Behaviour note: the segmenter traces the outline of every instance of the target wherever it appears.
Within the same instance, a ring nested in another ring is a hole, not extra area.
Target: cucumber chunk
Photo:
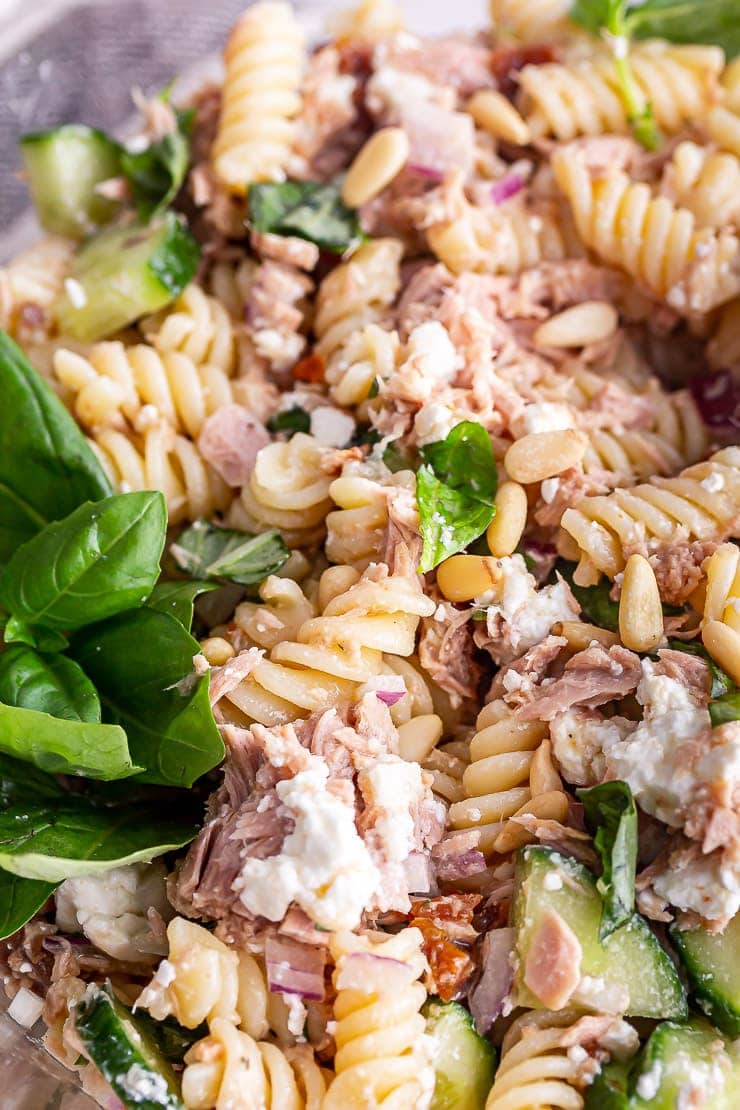
[[[633,1016],[684,1019],[687,1015],[686,995],[675,967],[644,919],[636,913],[603,943],[599,941],[599,926],[603,902],[597,890],[595,877],[580,863],[553,850],[536,846],[521,849],[517,863],[512,910],[512,924],[517,930],[518,971],[515,983],[517,1004],[542,1009],[543,1004],[524,982],[528,950],[544,915],[549,911],[556,911],[575,934],[582,948],[581,975],[597,981],[598,987],[613,996],[618,992],[624,996],[624,1013]]]
[[[92,984],[76,1008],[76,1030],[90,1058],[125,1106],[137,1110],[184,1110],[174,1073],[151,1037],[137,1022],[129,1010],[116,999],[109,985],[102,988]]]
[[[630,1062],[612,1061],[603,1066],[592,1083],[586,1089],[584,1110],[629,1110],[628,1084],[630,1072]]]
[[[493,1082],[495,1055],[494,1047],[476,1032],[471,1014],[462,1006],[454,1002],[443,1002],[437,998],[432,998],[424,1005],[422,1012],[426,1019],[426,1034],[435,1042],[430,1053],[435,1071],[435,1087],[429,1110],[483,1110]]]
[[[30,191],[41,225],[48,231],[73,238],[83,238],[111,220],[118,207],[117,203],[100,195],[95,189],[99,183],[120,174],[120,146],[101,131],[78,125],[66,125],[56,129],[28,134],[22,137],[20,145]]]
[[[671,934],[687,972],[693,992],[699,1005],[718,1027],[733,1037],[740,1035],[740,913],[735,916],[722,933],[710,933],[702,928],[686,930],[673,929]]]
[[[630,1073],[628,1110],[673,1110],[677,1107],[701,1106],[703,1110],[736,1110],[740,1102],[740,1060],[737,1049],[725,1040],[720,1033],[700,1018],[685,1024],[663,1022],[654,1031]]]
[[[155,312],[176,298],[193,277],[199,260],[199,247],[192,235],[174,213],[168,211],[162,219],[145,227],[139,225],[108,229],[89,240],[77,254],[70,277],[75,281],[70,298],[69,282],[54,306],[54,314],[61,331],[83,342],[93,342],[110,336],[144,315]]]

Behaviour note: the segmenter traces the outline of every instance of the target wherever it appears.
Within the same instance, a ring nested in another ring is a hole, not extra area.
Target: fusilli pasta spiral
[[[365,325],[381,321],[397,295],[400,285],[400,262],[403,252],[403,244],[397,240],[388,238],[373,240],[364,244],[345,262],[336,267],[321,283],[318,293],[314,331],[318,341],[316,350],[328,363]]]
[[[510,35],[522,41],[539,43],[555,38],[560,38],[574,29],[568,18],[572,3],[568,0],[530,0],[526,3],[522,3],[518,0],[489,0],[489,10],[496,35]]]
[[[238,353],[235,329],[228,311],[220,300],[207,294],[197,285],[191,284],[170,307],[141,321],[140,326],[148,342],[162,352],[179,351],[199,366],[206,364],[216,367],[230,375],[236,372],[238,365]]]
[[[17,334],[18,328],[22,322],[19,315],[24,306],[34,306],[46,316],[53,303],[62,291],[75,249],[74,242],[58,236],[47,236],[17,255],[0,273],[0,325],[11,334]],[[51,321],[45,317],[40,329],[43,333],[49,331]]]
[[[698,227],[718,227],[737,224],[740,213],[740,161],[735,155],[686,141],[678,145],[664,171],[661,191],[680,207],[688,209],[694,214]]]
[[[702,625],[702,637],[705,646],[714,659],[737,683],[740,679],[740,549],[734,544],[728,543],[720,546],[713,554],[706,565],[706,593]]]
[[[422,937],[418,929],[408,928],[393,936],[373,943],[368,938],[346,933],[335,934],[329,943],[336,965],[334,978],[337,994],[334,1002],[336,1054],[334,1075],[326,1094],[322,1110],[365,1110],[370,1105],[391,1105],[399,1110],[409,1110],[420,1105],[434,1080],[422,1047],[425,1022],[419,1011],[426,997],[426,990],[418,980],[427,965],[421,950]],[[391,959],[405,966],[390,983],[382,959]]]
[[[220,119],[213,149],[214,172],[225,187],[236,194],[245,195],[250,182],[282,179],[290,157],[294,131],[294,119],[300,107],[299,89],[305,54],[303,34],[290,5],[274,0],[267,0],[248,9],[233,28],[224,52],[226,70]]]
[[[367,399],[375,383],[390,378],[396,368],[400,347],[397,335],[373,324],[369,324],[351,336],[346,344],[336,351],[326,369],[325,378],[330,388],[330,394],[337,404],[348,407],[358,405]]]
[[[579,1066],[564,1040],[565,1029],[577,1016],[573,1014],[544,1012],[536,1015],[526,1014],[516,1020],[507,1032],[502,1047],[502,1055],[493,1086],[486,1103],[486,1110],[532,1110],[535,1106],[555,1110],[582,1110],[585,1102],[580,1090],[584,1085],[579,1080]]]
[[[648,184],[634,182],[624,173],[618,172],[601,179],[593,179],[582,155],[574,146],[556,151],[552,159],[553,170],[558,184],[570,201],[577,228],[584,242],[605,261],[623,268],[651,292],[664,299],[676,310],[691,313],[704,312],[729,300],[740,292],[740,242],[729,228],[717,233],[708,228],[697,230],[695,217],[689,210],[677,208],[665,197],[654,197]]]

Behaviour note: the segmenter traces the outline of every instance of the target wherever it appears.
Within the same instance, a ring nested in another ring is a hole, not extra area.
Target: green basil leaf
[[[158,583],[146,603],[146,607],[170,614],[189,632],[192,626],[194,610],[194,601],[201,593],[213,591],[218,588],[218,583],[203,581],[168,581]]]
[[[285,410],[276,414],[269,419],[266,426],[271,432],[276,433],[284,432],[292,435],[298,432],[310,433],[310,414],[300,406],[296,406],[288,410]]]
[[[400,449],[396,443],[392,442],[385,447],[382,457],[383,462],[388,469],[393,473],[397,473],[406,470],[414,470],[415,466],[411,455],[401,448]]]
[[[602,29],[608,26],[611,11],[613,7],[613,0],[575,0],[569,14],[571,19],[595,35],[599,35]],[[627,5],[623,2],[618,5],[623,8]]]
[[[2,632],[5,643],[23,643],[46,653],[56,653],[66,650],[68,645],[66,637],[59,632],[36,625],[29,625],[25,622],[15,617],[9,617]]]
[[[247,586],[259,583],[282,567],[289,557],[290,553],[279,532],[275,530],[255,535],[224,528],[201,519],[182,533],[170,549],[179,568],[191,576]]]
[[[671,640],[667,643],[670,649],[698,656],[704,659],[708,666],[711,679],[710,697],[714,699],[719,698],[736,688],[735,684],[728,674],[716,664],[701,642],[697,641],[689,641]]]
[[[7,562],[17,548],[51,522],[65,516],[86,500],[97,500],[113,492],[110,483],[81,431],[60,400],[30,365],[16,344],[0,330],[0,515],[0,564]]]
[[[57,884],[28,879],[0,870],[0,940],[11,936],[24,926],[41,908],[54,891]]]
[[[154,588],[159,572],[159,563],[166,535],[167,515],[164,498],[160,492],[147,491],[114,495],[101,501],[82,505],[63,520],[52,523],[17,550],[0,579],[0,604],[22,621],[58,630],[72,630],[143,603]]]
[[[127,778],[143,768],[132,763],[125,731],[114,724],[104,724],[58,718],[39,711],[0,704],[0,751],[32,764],[48,773],[78,775],[105,781]]]
[[[104,720],[125,727],[133,760],[146,769],[136,778],[141,782],[188,787],[223,760],[224,747],[210,707],[208,675],[196,675],[193,660],[200,646],[173,616],[145,607],[122,614],[80,631],[72,639],[71,652],[95,684],[101,700]]]
[[[597,585],[589,587],[578,586],[573,579],[574,565],[563,560],[559,560],[555,568],[567,582],[574,596],[582,609],[582,618],[590,623],[607,630],[617,632],[619,628],[619,603],[611,599],[609,595],[613,584],[606,579],[602,579]]]
[[[740,8],[736,0],[648,0],[643,4],[633,4],[628,7],[627,22],[630,33],[638,38],[661,38],[676,43],[719,45],[724,51],[728,61],[740,53]]]
[[[42,799],[52,800],[65,796],[66,792],[55,777],[40,770],[28,763],[7,755],[0,751],[0,807],[15,805],[26,801],[38,802]]]
[[[287,236],[294,236],[311,241],[324,251],[342,254],[361,243],[364,238],[356,210],[348,208],[341,199],[341,185],[336,182],[323,183],[311,181],[288,181],[280,183],[254,184],[250,186],[248,196],[250,224],[258,231]]]
[[[423,574],[479,537],[492,520],[495,512],[494,501],[497,485],[497,470],[489,435],[482,425],[466,420],[453,428],[445,440],[427,445],[419,450],[424,463],[418,471],[416,495],[423,546],[420,569]]]
[[[52,804],[44,801],[13,806],[0,813],[0,867],[16,875],[49,883],[58,883],[67,878],[94,875],[125,864],[150,860],[167,852],[181,848],[193,839],[197,830],[195,822],[187,817],[170,816],[162,806],[129,806],[112,809],[100,808],[84,797],[71,795]]]
[[[190,158],[189,136],[194,114],[192,110],[176,112],[177,126],[175,131],[165,135],[142,151],[133,151],[123,148],[121,152],[121,163],[122,171],[130,185],[139,216],[147,221],[159,215],[174,199],[186,176]]]
[[[208,1035],[208,1028],[205,1022],[193,1029],[186,1028],[179,1024],[172,1016],[161,1020],[156,1020],[142,1009],[138,1009],[136,1015],[138,1027],[143,1028],[150,1037],[166,1060],[171,1063],[181,1064],[185,1053],[199,1040]]]
[[[0,701],[6,705],[35,710],[66,720],[99,723],[101,719],[100,703],[95,688],[79,666],[69,657],[62,655],[44,656],[25,646],[17,645],[0,654]]]
[[[630,919],[634,910],[637,845],[637,811],[629,784],[621,781],[609,781],[588,789],[580,789],[575,792],[583,804],[586,827],[594,837],[594,843],[602,861],[602,875],[597,881],[597,888],[603,899],[603,907],[598,937],[602,942]]]
[[[740,690],[735,689],[709,703],[709,710],[712,726],[716,727],[734,721],[740,720]]]

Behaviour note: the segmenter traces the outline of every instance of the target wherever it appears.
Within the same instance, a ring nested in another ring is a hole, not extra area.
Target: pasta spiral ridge
[[[316,350],[330,367],[333,356],[338,355],[355,334],[368,324],[381,322],[397,295],[401,285],[400,268],[403,246],[399,240],[387,238],[372,240],[362,245],[349,260],[340,264],[322,281],[318,291],[314,329],[317,340]]]
[[[182,1093],[184,1105],[190,1110],[230,1110],[235,1107],[257,1107],[270,1110],[320,1110],[326,1086],[321,1070],[307,1046],[283,1049],[269,1042],[259,1042],[221,1017],[210,1022],[209,1035],[196,1043],[185,1055],[186,1066],[182,1078]]]
[[[57,350],[53,357],[54,374],[74,399],[75,416],[87,430],[109,426],[125,429],[127,422],[139,431],[138,419],[149,415],[142,412],[145,406],[153,406],[152,418],[168,423],[175,431],[197,437],[207,417],[219,408],[233,400],[231,383],[224,370],[214,365],[198,365],[184,352],[173,350],[159,351],[145,343],[127,347],[119,341],[96,344],[85,356],[66,349]]]
[[[249,183],[256,181],[281,180],[290,158],[295,128],[294,119],[301,106],[299,90],[305,54],[303,34],[290,4],[268,0],[250,7],[233,28],[224,52],[226,72],[217,134],[212,153],[215,175],[230,192],[245,196]]]
[[[534,1107],[551,1108],[555,1110],[583,1110],[584,1099],[578,1088],[578,1066],[564,1041],[564,1027],[575,1020],[575,1014],[544,1012],[537,1014],[524,1014],[511,1025],[503,1042],[501,1059],[486,1105],[486,1110],[529,1110]]]
[[[24,306],[31,305],[41,309],[46,315],[63,288],[75,249],[75,244],[70,240],[57,236],[50,235],[33,244],[19,254],[4,268],[0,270],[0,325],[12,335],[17,335],[20,322],[19,315]],[[42,329],[46,334],[50,329],[50,321],[45,318]]]
[[[568,805],[561,779],[553,764],[551,743],[547,724],[539,722],[520,722],[502,700],[489,703],[478,716],[475,734],[470,743],[469,754],[470,762],[462,776],[463,799],[451,804],[448,815],[448,825],[455,830],[476,828],[480,835],[478,846],[486,857],[511,852],[529,841],[527,830],[508,820],[520,813],[534,814],[539,817],[563,821],[567,815]]]
[[[367,938],[347,933],[337,933],[330,939],[330,949],[336,964],[334,979],[337,992],[334,1004],[336,1053],[335,1074],[326,1094],[322,1110],[363,1110],[370,1105],[391,1105],[399,1110],[409,1110],[425,1103],[422,1099],[433,1080],[422,1046],[426,1021],[419,1011],[426,998],[426,990],[418,980],[427,965],[421,950],[422,935],[416,928],[406,928],[396,935],[374,943]],[[405,965],[402,985],[395,981],[389,989],[382,959],[391,959]]]
[[[707,358],[711,366],[716,369],[733,369],[740,366],[740,300],[734,300],[728,304],[721,310],[715,331],[706,348]]]
[[[231,491],[221,478],[204,460],[191,440],[176,434],[171,427],[161,424],[150,427],[140,436],[129,435],[111,428],[96,429],[90,442],[114,485],[127,490],[160,490],[165,497],[170,524],[210,517],[227,509],[232,499]]]
[[[259,269],[259,265],[255,259],[245,257],[235,261],[220,260],[215,262],[208,273],[207,286],[212,297],[223,306],[234,320],[243,321],[246,301]]]
[[[717,663],[737,682],[740,675],[740,551],[734,543],[721,544],[705,565],[706,581],[706,592],[702,623],[702,639],[707,650]]]
[[[190,284],[171,306],[141,321],[140,327],[148,342],[161,352],[181,352],[199,366],[206,364],[220,369],[230,376],[238,370],[238,353],[235,329],[228,311],[220,300],[207,294],[198,285]]]
[[[740,494],[740,447],[728,447],[716,453],[707,460],[689,467],[673,478],[654,477],[650,482],[628,489],[616,489],[610,495],[586,497],[564,512],[561,525],[577,543],[582,553],[579,579],[591,565],[612,579],[623,570],[626,563],[624,548],[647,544],[651,550],[679,542],[703,541],[722,542],[739,530],[737,505]]]
[[[400,345],[396,331],[390,332],[374,324],[369,324],[349,338],[348,343],[335,352],[326,369],[325,376],[331,396],[336,403],[345,407],[356,406],[367,400],[375,383],[390,378],[397,366]]]
[[[352,567],[334,567],[323,573],[319,587],[321,615],[307,619],[299,626],[293,641],[282,637],[271,649],[269,656],[260,660],[247,678],[225,696],[247,719],[267,725],[283,724],[338,703],[356,700],[359,686],[383,672],[384,653],[393,656],[409,656],[414,652],[416,630],[421,616],[429,616],[435,604],[420,592],[415,582],[402,575],[388,573],[384,566],[371,566],[362,576]]]
[[[510,35],[521,41],[540,43],[555,38],[561,38],[570,30],[574,29],[568,18],[572,5],[570,0],[529,0],[525,5],[518,0],[490,0],[489,5],[491,19],[497,35]]]
[[[662,190],[677,204],[693,212],[699,227],[716,227],[737,224],[740,213],[740,159],[733,154],[716,150],[693,142],[685,141],[677,146],[663,175]]]
[[[663,299],[676,310],[692,313],[705,312],[733,298],[740,290],[740,243],[732,230],[697,229],[694,214],[687,209],[677,208],[667,197],[654,197],[648,184],[633,181],[624,173],[618,172],[601,179],[592,179],[585,161],[577,149],[566,147],[554,153],[552,160],[553,171],[559,186],[570,202],[577,228],[584,242],[604,261],[622,268],[649,291]]]
[[[661,394],[656,396],[656,416],[653,428],[602,428],[589,431],[589,444],[583,462],[584,471],[588,473],[596,469],[606,470],[618,476],[622,483],[645,480],[656,474],[669,476],[702,458],[709,447],[709,439],[706,428],[690,395],[684,391],[674,394]]]
[[[618,87],[616,70],[611,56],[605,52],[599,59],[574,61],[570,64],[553,63],[524,66],[519,76],[520,91],[519,106],[534,136],[550,135],[561,141],[569,141],[579,136],[629,132],[629,120]],[[716,99],[718,80],[723,64],[723,52],[715,47],[675,46],[654,42],[632,49],[630,59],[636,84],[652,106],[657,123],[666,132],[677,133],[686,123],[704,117]]]

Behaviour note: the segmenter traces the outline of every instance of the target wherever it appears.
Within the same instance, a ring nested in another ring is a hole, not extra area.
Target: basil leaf
[[[583,804],[586,827],[594,837],[594,843],[602,861],[602,875],[597,881],[597,888],[603,899],[603,906],[598,937],[602,942],[631,918],[634,909],[637,848],[637,811],[629,784],[621,781],[609,781],[588,789],[580,789],[575,792]]]
[[[98,874],[125,864],[150,860],[169,851],[181,848],[193,839],[197,831],[195,822],[185,817],[169,816],[162,806],[130,806],[108,809],[97,807],[84,796],[69,796],[50,804],[44,801],[12,806],[0,814],[0,867],[17,875],[56,884],[67,878]]]
[[[16,344],[0,330],[0,510],[0,564],[5,563],[20,545],[29,539],[50,522],[65,516],[84,501],[100,499],[112,492],[110,483],[81,431],[60,400],[30,365]]]
[[[166,534],[167,514],[164,498],[160,492],[149,491],[114,495],[101,501],[82,505],[63,520],[52,523],[17,550],[0,579],[0,604],[22,621],[58,630],[72,630],[143,603],[155,585]]]
[[[182,533],[170,549],[179,568],[191,576],[247,586],[259,583],[282,567],[289,557],[290,553],[279,532],[275,530],[256,535],[223,528],[201,519]]]
[[[0,701],[6,705],[35,710],[66,720],[99,723],[101,719],[100,703],[95,688],[79,666],[65,655],[44,656],[25,646],[17,645],[0,654]]]
[[[735,689],[711,702],[708,707],[713,728],[727,723],[740,720],[740,690]]]
[[[66,650],[68,645],[65,636],[59,632],[39,626],[29,625],[25,622],[14,617],[9,617],[2,632],[5,643],[23,643],[46,653],[56,653]]]
[[[416,495],[423,546],[419,571],[424,573],[469,544],[484,532],[495,513],[494,500],[497,484],[497,471],[490,439],[483,426],[466,420],[453,428],[445,440],[427,445],[419,450],[424,463],[418,471]]]
[[[192,626],[194,610],[194,601],[201,593],[213,591],[219,587],[217,583],[201,581],[169,581],[158,583],[146,603],[146,607],[170,614],[189,632]]]
[[[582,617],[592,624],[610,631],[619,632],[619,603],[611,599],[609,595],[613,584],[606,579],[602,579],[597,585],[588,587],[579,586],[573,581],[574,566],[559,559],[556,569],[567,582],[574,596],[582,609]]]
[[[166,1060],[171,1063],[181,1064],[185,1053],[199,1040],[208,1035],[208,1028],[205,1022],[193,1029],[186,1028],[179,1024],[172,1016],[161,1020],[156,1020],[142,1009],[137,1009],[136,1018],[139,1028],[143,1028],[150,1037]]]
[[[735,684],[728,674],[716,664],[701,642],[695,641],[688,642],[677,640],[671,640],[667,643],[670,649],[698,656],[704,659],[708,666],[711,679],[710,697],[714,699],[719,698],[736,688]]]
[[[177,128],[150,145],[143,151],[133,151],[123,148],[121,152],[121,168],[130,185],[139,216],[147,221],[159,215],[174,199],[184,181],[190,158],[189,136],[194,116],[194,110],[176,112]]]
[[[79,631],[72,639],[71,652],[97,687],[101,701],[104,720],[125,727],[133,760],[146,769],[136,779],[143,782],[187,787],[223,760],[224,747],[210,708],[208,675],[196,675],[193,660],[200,646],[173,616],[145,607],[121,614],[99,624]]]
[[[143,768],[132,764],[125,731],[116,725],[95,723],[58,718],[39,711],[0,704],[0,751],[32,764],[47,773],[78,775],[105,781],[127,778]]]
[[[28,879],[0,870],[0,940],[11,936],[24,926],[41,908],[54,891],[57,884]]]
[[[258,231],[287,236],[294,236],[311,241],[323,250],[341,254],[361,243],[364,238],[356,211],[347,207],[341,200],[341,185],[336,182],[323,183],[311,181],[288,181],[280,183],[251,184],[248,195],[250,224]]]
[[[630,33],[639,38],[662,38],[675,43],[719,45],[724,51],[728,61],[740,53],[740,7],[736,0],[649,0],[641,5],[634,4],[628,7],[627,20]]]
[[[286,432],[292,435],[298,432],[310,433],[310,414],[300,406],[296,406],[288,410],[285,410],[276,414],[269,419],[266,426],[268,430],[274,433]]]
[[[63,798],[66,792],[60,785],[57,779],[27,763],[7,755],[0,751],[0,806],[5,807],[26,801],[37,802],[43,799]]]

